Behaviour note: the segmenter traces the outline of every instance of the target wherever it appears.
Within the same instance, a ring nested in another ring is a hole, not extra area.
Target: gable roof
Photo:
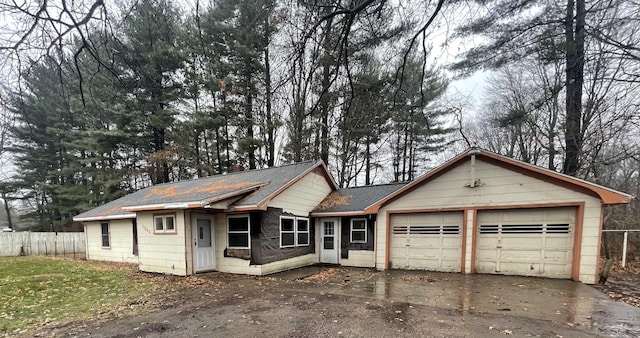
[[[75,221],[89,221],[115,219],[136,218],[136,211],[175,209],[203,208],[213,203],[233,198],[241,198],[233,205],[242,205],[253,209],[265,201],[269,201],[289,186],[310,172],[317,171],[323,175],[330,185],[335,189],[335,183],[328,173],[324,164],[321,160],[320,162],[306,162],[278,167],[238,172],[212,176],[193,180],[162,184],[148,187],[73,217]]]
[[[339,189],[329,194],[312,212],[312,216],[331,216],[364,215],[366,209],[385,197],[405,186],[406,182],[396,183],[356,187]]]
[[[471,148],[431,171],[421,176],[395,192],[384,198],[365,210],[368,213],[376,213],[381,206],[393,200],[438,177],[453,168],[469,160],[468,157],[473,156],[489,163],[495,165],[532,177],[598,198],[605,204],[609,205],[630,203],[632,196],[603,186],[537,166],[517,160],[482,149],[475,148]]]

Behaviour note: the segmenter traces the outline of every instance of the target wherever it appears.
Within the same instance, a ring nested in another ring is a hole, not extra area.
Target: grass
[[[27,257],[0,257],[0,336],[23,333],[46,324],[57,325],[80,319],[96,318],[129,311],[134,312],[136,308],[135,304],[146,304],[146,295],[150,295],[156,285],[147,280],[138,279],[130,277],[136,268],[130,265],[101,263],[34,256]]]

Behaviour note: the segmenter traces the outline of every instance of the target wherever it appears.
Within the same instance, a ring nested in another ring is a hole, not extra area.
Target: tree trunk
[[[330,107],[329,88],[331,80],[331,74],[332,58],[330,54],[331,40],[332,20],[330,19],[326,21],[323,42],[322,74],[321,85],[322,90],[319,103],[320,123],[320,159],[327,163],[328,163],[329,153],[329,123]]]
[[[267,47],[264,52],[265,62],[265,87],[266,115],[267,149],[267,167],[273,167],[275,163],[275,124],[273,120],[272,108],[271,101],[272,97],[271,92],[271,78],[269,56],[269,48]],[[268,17],[266,21],[268,24]]]
[[[8,227],[12,229],[14,228],[12,220],[10,208],[7,197],[6,196],[6,192],[3,191],[1,195],[2,198],[4,202],[4,205],[5,211],[7,215],[7,219]]]
[[[566,118],[565,133],[566,153],[562,171],[567,175],[576,176],[580,165],[580,158],[583,140],[581,128],[582,116],[582,92],[584,65],[585,15],[586,17],[585,0],[567,0],[567,6],[565,27],[566,49],[567,47],[566,62],[566,76],[565,80],[566,90]],[[575,21],[574,18],[574,8],[575,10]]]

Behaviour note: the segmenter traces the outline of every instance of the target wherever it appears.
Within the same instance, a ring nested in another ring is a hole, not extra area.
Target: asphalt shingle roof
[[[307,170],[313,167],[317,163],[311,162],[304,162],[285,166],[223,174],[193,180],[155,185],[138,191],[93,209],[78,215],[73,218],[80,219],[103,217],[111,218],[120,216],[124,217],[128,216],[135,217],[133,213],[121,210],[124,207],[136,207],[150,205],[158,205],[193,202],[204,202],[213,200],[238,193],[255,191],[234,204],[240,206],[255,205],[275,192]]]
[[[338,189],[325,198],[312,212],[323,213],[356,212],[363,211],[368,207],[385,197],[396,191],[408,183],[394,183],[387,184]]]

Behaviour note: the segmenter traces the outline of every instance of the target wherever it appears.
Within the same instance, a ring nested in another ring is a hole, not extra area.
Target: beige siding
[[[290,213],[299,216],[308,216],[311,211],[331,192],[331,187],[323,176],[314,172],[311,172],[277,196],[269,203],[269,207],[282,208],[284,212]]]
[[[185,233],[184,211],[180,210],[168,211],[156,212],[154,214],[165,213],[175,213],[175,221],[176,233],[168,234],[160,234],[154,233],[153,212],[137,212],[140,266],[140,270],[150,272],[163,273],[177,275],[187,275],[187,254],[186,241],[185,236],[190,239],[190,234]]]
[[[585,202],[580,270],[580,280],[587,283],[595,283],[597,246],[599,234],[601,207],[601,203],[599,199],[586,195],[531,177],[527,176],[482,161],[477,159],[475,176],[481,183],[479,187],[473,188],[468,187],[470,179],[470,160],[450,170],[442,175],[406,194],[380,209],[378,215],[377,268],[384,268],[386,243],[386,215],[389,210],[399,210],[480,207],[496,207],[514,205],[529,205],[554,203]],[[473,231],[469,228],[473,224],[472,213],[468,213],[466,259],[470,260],[470,235]]]
[[[349,250],[349,259],[340,258],[339,261],[340,265],[344,266],[359,267],[363,267],[370,268],[375,267],[375,256],[374,251],[362,250]]]
[[[138,256],[133,255],[133,242],[132,219],[125,219],[123,220],[114,220],[108,221],[109,225],[110,239],[110,248],[102,248],[101,226],[101,222],[85,222],[87,258],[89,260],[134,263],[138,263]]]

